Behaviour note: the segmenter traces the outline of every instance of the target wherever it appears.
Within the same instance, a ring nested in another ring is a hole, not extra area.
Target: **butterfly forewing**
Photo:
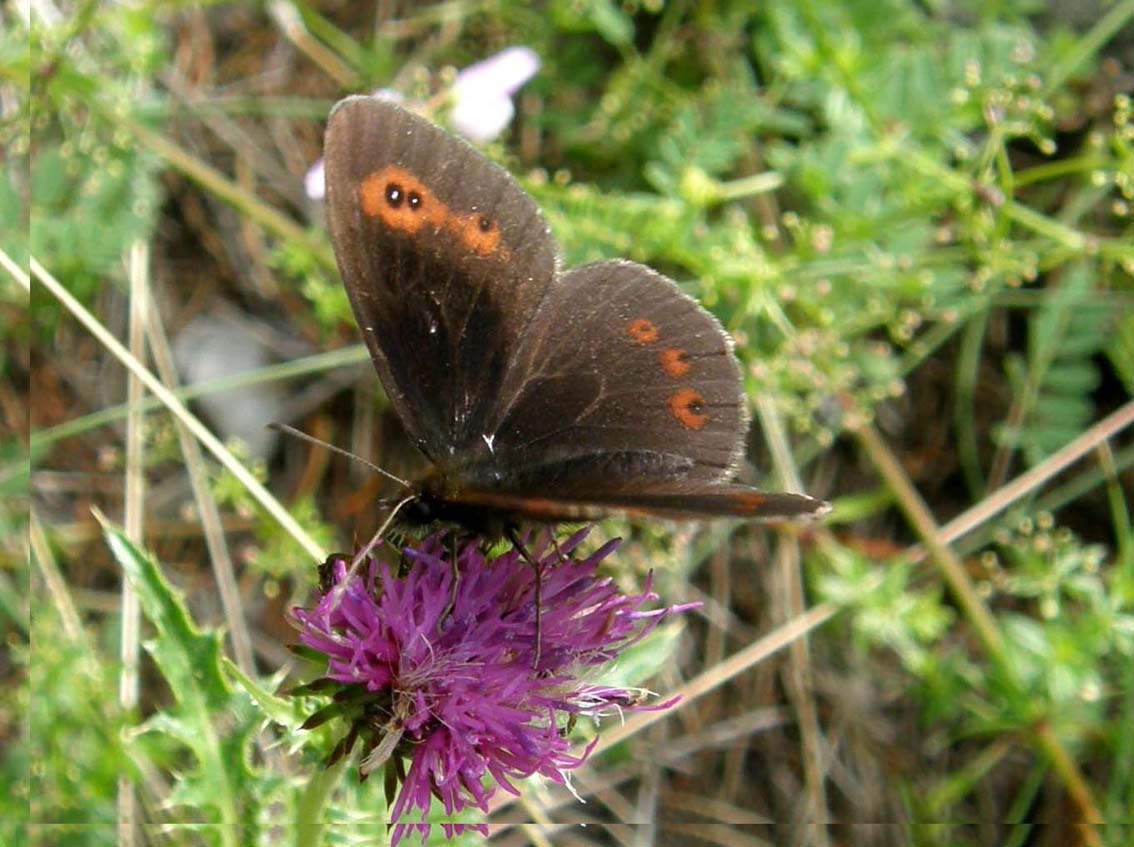
[[[531,322],[556,271],[556,248],[537,206],[510,175],[463,142],[397,105],[370,97],[350,97],[332,112],[325,140],[329,223],[341,273],[356,317],[386,393],[411,437],[429,458],[440,463],[461,455],[480,439],[497,400],[498,376],[514,356],[522,328]]]

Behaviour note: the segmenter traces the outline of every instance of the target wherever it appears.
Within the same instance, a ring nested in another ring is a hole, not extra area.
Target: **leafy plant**
[[[1016,399],[1010,418],[999,432],[1000,444],[1022,450],[1029,464],[1035,464],[1078,434],[1095,415],[1091,395],[1098,386],[1099,376],[1095,360],[1105,347],[1117,316],[1091,291],[1089,274],[1083,266],[1071,268],[1063,283],[1047,290],[1041,307],[1028,323],[1027,354],[1011,354],[1006,361],[1007,375]]]

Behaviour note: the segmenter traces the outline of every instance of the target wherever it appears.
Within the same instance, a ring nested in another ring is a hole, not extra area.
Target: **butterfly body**
[[[413,442],[432,463],[405,515],[416,522],[443,520],[477,530],[526,521],[589,521],[613,512],[679,518],[736,517],[750,519],[817,516],[827,505],[806,495],[765,493],[729,482],[742,458],[748,423],[740,369],[730,337],[717,321],[667,278],[644,266],[620,259],[563,271],[552,235],[537,206],[508,173],[468,145],[400,106],[369,97],[351,97],[334,107],[327,130],[328,217],[340,270],[363,336],[390,402]]]

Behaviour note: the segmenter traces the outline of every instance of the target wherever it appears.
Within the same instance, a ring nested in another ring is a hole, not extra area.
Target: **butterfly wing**
[[[497,410],[483,438],[489,448],[480,452],[477,464],[462,475],[467,488],[588,502],[597,498],[632,495],[647,491],[700,490],[731,478],[742,455],[748,423],[739,367],[730,338],[715,318],[677,288],[675,282],[641,265],[626,261],[609,261],[582,267],[557,276],[527,331],[512,368],[505,373]]]
[[[325,157],[329,226],[340,270],[355,316],[384,388],[412,440],[435,463],[461,456],[478,442],[498,401],[499,375],[516,354],[520,329],[532,322],[557,269],[556,248],[548,227],[534,202],[508,173],[465,143],[398,105],[371,97],[349,97],[332,111],[326,134]]]
[[[687,520],[728,517],[750,520],[819,518],[831,509],[826,502],[802,494],[770,493],[728,482],[742,457],[748,424],[740,367],[730,337],[715,318],[665,276],[627,260],[587,265],[557,277],[527,333],[513,369],[507,374],[490,437],[492,453],[461,477],[462,487],[447,494],[453,501],[505,517],[549,522],[591,520],[613,513]]]
[[[650,490],[623,493],[595,490],[589,499],[569,499],[523,495],[500,491],[464,490],[459,493],[459,502],[466,508],[471,507],[501,517],[505,523],[518,519],[550,523],[593,521],[615,514],[633,517],[658,517],[673,520],[703,520],[717,518],[733,518],[750,521],[799,520],[819,519],[830,512],[832,506],[824,501],[802,494],[764,492],[741,485],[717,483],[686,483]]]

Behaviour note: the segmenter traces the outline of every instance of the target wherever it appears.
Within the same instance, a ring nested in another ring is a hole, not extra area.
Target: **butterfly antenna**
[[[362,562],[373,548],[381,541],[386,531],[404,506],[416,498],[417,494],[410,494],[397,502],[369,542],[357,553],[352,561],[350,569],[350,577],[354,576]]]
[[[269,429],[306,441],[363,464],[377,473],[400,485],[406,490],[413,488],[410,482],[395,475],[360,456],[310,435],[286,424],[275,422],[267,424]]]

